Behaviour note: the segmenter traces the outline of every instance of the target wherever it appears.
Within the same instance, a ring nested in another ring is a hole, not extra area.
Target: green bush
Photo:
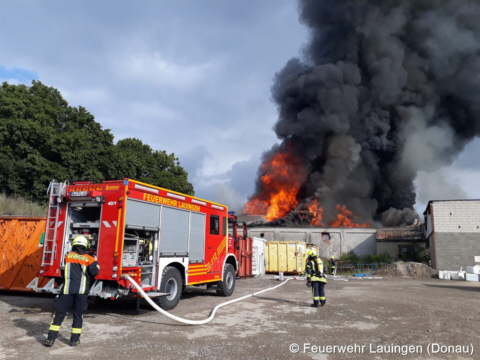
[[[387,253],[383,253],[375,255],[368,254],[362,257],[360,257],[352,251],[349,252],[340,256],[340,260],[349,260],[354,264],[361,264],[384,263],[388,263],[392,262],[391,256]]]
[[[391,255],[385,252],[383,253],[372,256],[374,257],[374,259],[373,263],[391,263],[392,261]]]
[[[416,244],[415,243],[415,248],[414,252],[407,256],[401,258],[401,260],[406,262],[407,261],[418,262],[428,264],[428,263],[430,259],[430,249],[423,248],[423,247]]]
[[[343,254],[340,256],[340,260],[349,260],[354,264],[358,263],[360,262],[360,258],[352,251],[348,252],[350,253]]]

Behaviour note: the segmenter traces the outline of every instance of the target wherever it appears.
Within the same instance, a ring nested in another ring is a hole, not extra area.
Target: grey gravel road
[[[480,359],[480,283],[442,280],[428,278],[416,279],[404,277],[350,278],[329,278],[326,288],[327,305],[323,308],[310,308],[311,294],[304,280],[293,280],[276,289],[221,308],[210,323],[198,326],[182,325],[154,311],[145,301],[137,314],[135,299],[108,300],[91,305],[84,317],[84,327],[80,347],[72,348],[68,344],[72,316],[67,316],[54,347],[46,349],[43,344],[51,318],[53,297],[4,292],[0,294],[0,359],[256,359]],[[220,303],[281,284],[274,275],[268,275],[258,278],[237,280],[236,290],[231,298],[223,298],[199,288],[188,288],[178,306],[170,312],[181,317],[195,320],[207,318],[214,307]]]

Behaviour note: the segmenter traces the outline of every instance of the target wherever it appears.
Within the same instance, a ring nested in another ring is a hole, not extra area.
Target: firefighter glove
[[[312,285],[310,281],[309,280],[306,284],[307,287],[311,287]]]

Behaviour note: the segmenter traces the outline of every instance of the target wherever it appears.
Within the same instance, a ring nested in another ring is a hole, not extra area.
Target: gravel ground
[[[81,346],[74,348],[68,346],[72,317],[67,315],[54,348],[45,348],[43,344],[51,319],[53,296],[12,293],[0,293],[0,324],[2,331],[0,341],[0,359],[7,359],[207,359],[427,359],[480,359],[480,283],[423,278],[375,276],[362,278],[348,277],[328,278],[326,289],[327,305],[322,308],[310,308],[311,294],[304,280],[291,280],[278,288],[221,308],[210,323],[198,326],[182,325],[154,311],[147,303],[143,303],[137,314],[135,299],[107,300],[91,305],[85,317]],[[198,288],[188,288],[178,306],[171,313],[181,317],[197,320],[207,318],[213,308],[220,303],[281,284],[275,276],[268,275],[258,278],[237,280],[236,290],[231,298],[224,298]]]

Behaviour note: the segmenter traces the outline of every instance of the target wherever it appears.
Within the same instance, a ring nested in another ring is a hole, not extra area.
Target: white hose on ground
[[[273,287],[269,288],[235,299],[222,303],[216,306],[212,311],[209,317],[203,320],[194,320],[184,319],[171,314],[166,311],[158,306],[143,290],[129,275],[123,274],[122,276],[130,282],[139,292],[147,301],[152,307],[164,315],[174,320],[185,324],[194,325],[200,325],[205,324],[213,320],[215,314],[218,309],[224,306],[243,300],[277,288],[283,285],[289,281],[296,278],[289,278],[280,284]]]

